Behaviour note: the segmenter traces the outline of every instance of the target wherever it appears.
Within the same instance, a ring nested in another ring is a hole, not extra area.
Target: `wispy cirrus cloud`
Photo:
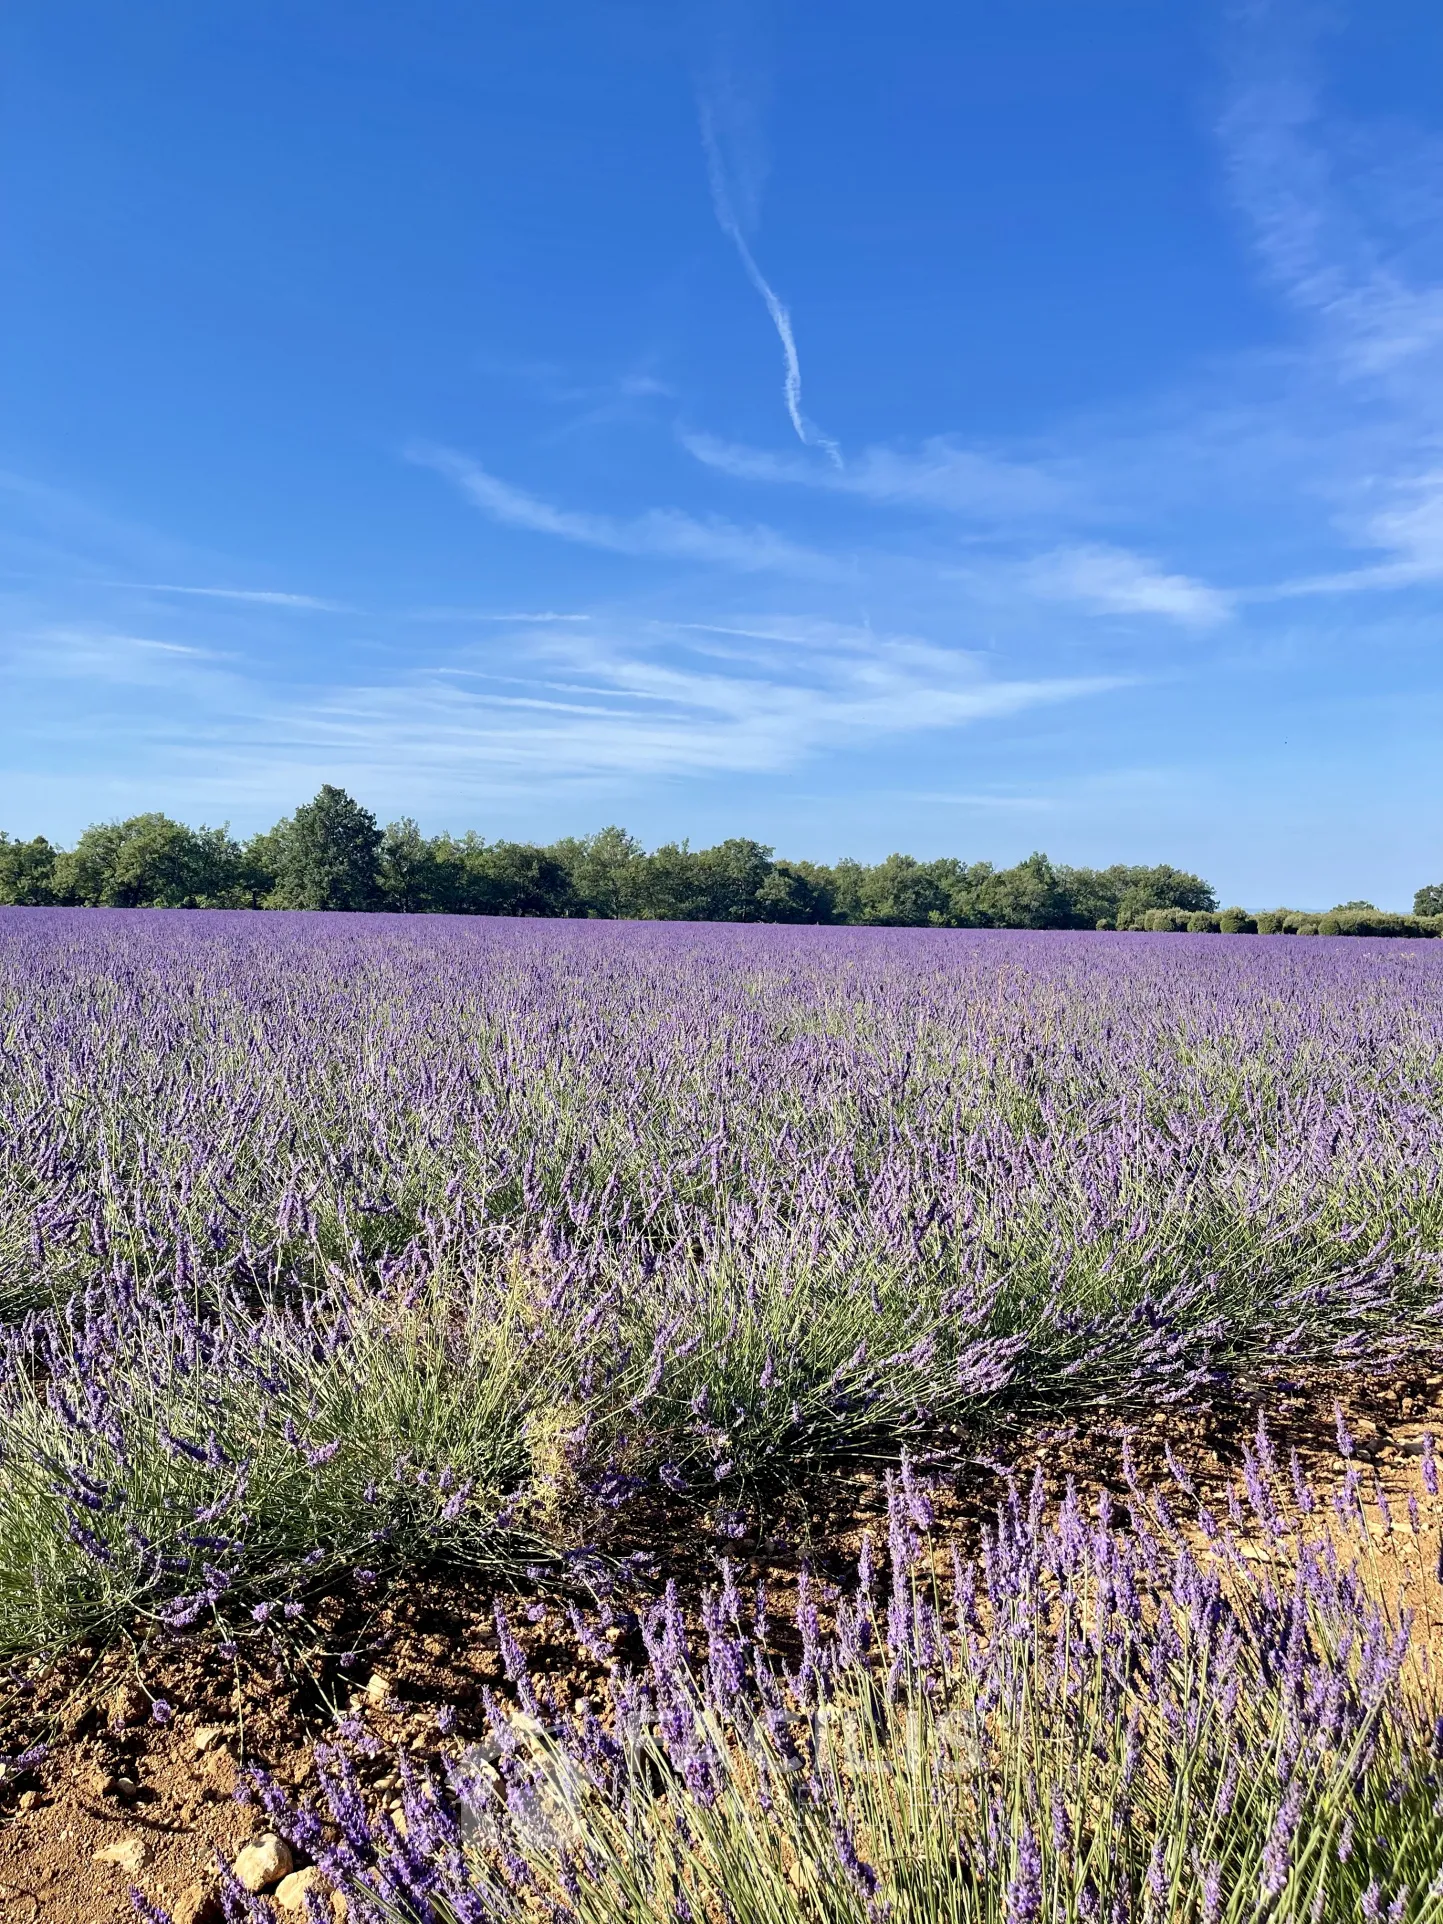
[[[227,654],[206,645],[135,634],[97,622],[44,625],[5,636],[0,641],[0,660],[13,687],[54,683],[65,685],[64,704],[72,708],[88,686],[96,689],[101,703],[108,699],[105,690],[128,687],[167,689],[176,692],[216,688],[227,671]]]
[[[816,579],[834,578],[845,571],[833,557],[791,541],[765,526],[743,527],[718,517],[699,518],[673,509],[652,509],[630,519],[561,508],[498,478],[472,459],[448,448],[419,444],[409,450],[409,459],[448,478],[472,504],[501,524],[622,555],[667,557],[749,572],[778,572]]]
[[[185,596],[263,606],[331,613],[352,612],[345,604],[300,593],[271,590],[240,589],[231,587],[201,586],[162,582],[113,581],[104,583],[105,587],[141,592]]]
[[[855,496],[878,503],[937,510],[987,523],[1015,525],[1084,509],[1076,490],[1063,473],[1035,464],[968,447],[952,436],[938,435],[912,450],[880,446],[864,449],[840,469],[792,456],[740,445],[702,432],[682,432],[681,443],[700,463],[737,479],[798,486]]]
[[[1388,505],[1361,517],[1356,539],[1360,544],[1379,550],[1391,558],[1373,563],[1285,581],[1258,592],[1258,600],[1358,593],[1380,589],[1402,588],[1443,581],[1443,472],[1442,468],[1381,483],[1391,497]]]
[[[1302,378],[1281,403],[1282,424],[1295,432],[1310,472],[1299,476],[1299,493],[1327,501],[1344,564],[1281,580],[1258,598],[1387,591],[1443,579],[1443,140],[1397,123],[1359,124],[1329,113],[1313,67],[1322,18],[1279,2],[1248,9],[1237,41],[1234,89],[1218,130],[1231,192],[1248,225],[1262,270],[1307,330],[1296,357]],[[1347,549],[1378,559],[1353,561]]]
[[[592,781],[722,773],[763,773],[795,768],[822,750],[899,735],[947,730],[1095,696],[1118,684],[1109,676],[994,677],[979,656],[917,638],[825,623],[814,633],[787,617],[758,617],[736,627],[652,623],[641,629],[568,630],[528,637],[531,680],[509,671],[496,676],[474,655],[397,684],[324,692],[274,718],[281,740],[328,744],[341,755],[404,765],[414,757],[455,774],[546,773],[549,778]]]
[[[1217,129],[1222,166],[1263,274],[1298,319],[1296,339],[1271,353],[1200,368],[1173,392],[1061,421],[1029,446],[977,446],[952,433],[908,445],[876,445],[850,457],[846,469],[689,430],[681,443],[706,468],[742,482],[794,487],[955,520],[970,549],[969,575],[995,605],[1010,594],[1204,634],[1252,607],[1304,597],[1385,593],[1443,581],[1443,142],[1412,130],[1350,124],[1327,111],[1309,66],[1314,16],[1279,0],[1238,12],[1231,86]],[[1216,585],[1219,528],[1226,528],[1228,585]]]
[[[822,488],[906,507],[921,507],[961,518],[1006,543],[1008,550],[1037,540],[1039,531],[1089,518],[1079,490],[1042,465],[1019,462],[965,448],[940,436],[915,453],[883,448],[870,448],[838,473],[792,457],[739,447],[701,435],[688,435],[683,444],[705,464],[742,479]],[[1201,630],[1226,620],[1233,606],[1230,594],[1127,548],[1094,542],[1050,548],[1021,563],[1003,553],[990,565],[976,560],[969,572],[974,580],[987,576],[991,594],[1011,593],[1078,605],[1096,613],[1160,618]]]
[[[1349,126],[1327,116],[1311,66],[1318,16],[1308,25],[1291,6],[1251,8],[1237,44],[1235,83],[1218,129],[1232,197],[1250,224],[1257,255],[1273,284],[1293,306],[1322,326],[1340,374],[1365,381],[1387,376],[1443,349],[1443,287],[1437,279],[1438,224],[1443,215],[1443,142],[1394,128]]]
[[[1042,596],[1078,605],[1098,614],[1159,616],[1191,628],[1209,628],[1227,619],[1233,606],[1230,595],[1184,574],[1170,572],[1147,558],[1120,548],[1091,545],[1057,549],[1034,560],[1026,571],[1031,586]]]

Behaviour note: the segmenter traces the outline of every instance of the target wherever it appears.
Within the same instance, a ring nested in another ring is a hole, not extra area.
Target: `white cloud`
[[[1103,677],[991,678],[974,656],[914,637],[836,630],[828,644],[798,658],[792,638],[739,654],[693,646],[686,630],[655,624],[643,632],[557,633],[534,640],[535,678],[525,694],[459,685],[454,674],[434,673],[405,684],[333,691],[275,717],[281,739],[301,740],[392,766],[417,757],[436,770],[579,779],[773,771],[794,767],[821,750],[888,736],[945,730],[1097,694],[1118,683]],[[762,619],[740,630],[754,644],[772,639],[780,624]],[[552,679],[547,667],[586,681]]]
[[[865,450],[841,469],[800,458],[737,445],[706,434],[689,432],[681,437],[683,446],[701,463],[739,479],[798,485],[854,495],[877,502],[935,509],[986,522],[1012,522],[1078,509],[1074,489],[1055,471],[972,449],[946,436],[932,437],[914,451],[877,446]]]
[[[218,652],[202,646],[130,634],[96,625],[45,626],[7,638],[3,654],[14,677],[36,682],[52,680],[151,685],[180,677],[190,681],[198,669],[225,659]]]
[[[518,611],[501,612],[460,607],[424,607],[407,611],[405,618],[412,621],[443,623],[496,623],[522,626],[540,624],[546,625],[563,622],[585,622],[591,619],[590,614],[549,610],[532,612]]]
[[[269,590],[249,590],[224,587],[195,586],[161,582],[130,582],[119,581],[103,584],[112,588],[206,598],[243,603],[326,612],[349,612],[343,604],[303,594]]]
[[[1353,378],[1383,377],[1443,347],[1443,288],[1410,270],[1411,242],[1419,227],[1436,227],[1443,210],[1443,152],[1423,139],[1386,153],[1378,133],[1327,123],[1304,66],[1304,52],[1293,40],[1269,43],[1261,9],[1240,50],[1244,75],[1219,125],[1233,196],[1251,223],[1260,259],[1288,300],[1327,328],[1340,371]]]
[[[472,503],[500,523],[619,554],[664,557],[713,564],[741,571],[784,573],[813,578],[834,578],[845,571],[833,558],[796,544],[765,527],[742,527],[715,516],[702,520],[671,509],[654,509],[628,519],[559,508],[490,474],[472,459],[445,448],[417,446],[409,458],[449,478]]]
[[[1098,614],[1159,616],[1196,629],[1214,626],[1227,618],[1231,605],[1228,594],[1187,576],[1166,572],[1147,559],[1123,549],[1090,545],[1058,549],[1035,560],[1025,572],[1033,589],[1045,597],[1075,603]]]
[[[1292,580],[1255,592],[1254,600],[1353,593],[1379,589],[1404,588],[1443,580],[1443,468],[1389,485],[1390,504],[1358,519],[1358,542],[1381,550],[1393,558],[1377,563]]]

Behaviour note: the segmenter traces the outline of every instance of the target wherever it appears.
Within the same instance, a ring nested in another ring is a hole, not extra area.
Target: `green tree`
[[[55,859],[52,883],[56,898],[84,906],[133,907],[232,906],[236,900],[240,852],[225,828],[193,830],[156,811],[117,822],[91,825],[73,848]]]
[[[1432,917],[1443,916],[1443,883],[1421,887],[1415,894],[1412,913],[1418,917]]]
[[[435,845],[438,905],[469,914],[530,917],[556,917],[584,913],[577,901],[567,868],[552,851],[532,844],[501,841],[490,843],[471,832],[461,839],[438,838]]]
[[[372,814],[339,788],[325,783],[314,799],[271,832],[277,874],[269,905],[289,909],[358,911],[377,907],[380,901],[378,853],[383,836]]]
[[[0,830],[0,904],[19,906],[43,906],[55,901],[53,878],[57,852],[42,835],[27,841],[16,841]]]
[[[697,856],[686,842],[659,845],[639,866],[630,914],[645,920],[706,920],[710,902],[710,892],[699,868]]]
[[[806,863],[798,866],[819,885],[826,887],[832,897],[834,918],[839,922],[850,925],[863,921],[862,887],[867,871],[864,865],[852,858],[842,858],[829,867],[814,867]]]
[[[543,848],[532,844],[503,841],[492,843],[481,869],[492,891],[492,906],[485,912],[522,917],[569,917],[578,909],[567,868]]]
[[[931,867],[906,854],[893,853],[880,863],[864,869],[858,891],[858,919],[870,925],[906,927],[945,925],[952,907],[952,894]]]
[[[746,838],[733,838],[698,852],[692,860],[703,905],[702,919],[720,922],[756,922],[764,919],[762,894],[775,874],[771,848]]]
[[[775,862],[771,872],[757,892],[758,920],[768,923],[828,925],[836,919],[834,897],[824,871],[804,863]]]
[[[1003,928],[1026,929],[1064,928],[1072,925],[1072,906],[1055,868],[1046,855],[1037,851],[1022,862],[987,875],[975,892],[976,907],[988,926]]]
[[[545,851],[566,869],[579,914],[615,920],[634,915],[647,857],[643,845],[624,829],[613,824],[589,836],[564,838]]]
[[[452,911],[458,904],[460,868],[450,857],[450,843],[423,838],[413,818],[404,818],[385,827],[378,851],[377,877],[380,901],[388,910],[409,914]]]

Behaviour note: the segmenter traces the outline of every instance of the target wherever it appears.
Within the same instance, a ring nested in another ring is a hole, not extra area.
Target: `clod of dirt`
[[[234,1874],[244,1889],[253,1894],[261,1892],[288,1875],[293,1869],[292,1853],[284,1840],[272,1833],[264,1833],[247,1844],[238,1852],[233,1865]]]
[[[216,1725],[197,1727],[193,1735],[194,1750],[199,1754],[203,1754],[226,1740],[227,1733],[225,1727]]]
[[[109,1720],[113,1727],[120,1728],[142,1722],[147,1714],[147,1700],[143,1692],[133,1685],[127,1684],[116,1690],[108,1702]]]
[[[232,1796],[238,1781],[238,1775],[235,1760],[227,1749],[221,1748],[212,1751],[205,1756],[201,1772],[202,1781],[207,1790],[221,1796]]]
[[[221,1924],[224,1914],[224,1909],[218,1888],[214,1884],[195,1883],[186,1890],[172,1907],[173,1924]]]
[[[94,1853],[93,1861],[99,1864],[112,1864],[131,1876],[137,1875],[145,1866],[149,1859],[149,1848],[145,1840],[139,1837],[128,1837],[102,1847]]]

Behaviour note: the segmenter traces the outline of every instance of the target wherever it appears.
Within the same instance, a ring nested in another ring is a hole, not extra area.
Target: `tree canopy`
[[[0,834],[0,902],[26,906],[205,907],[956,928],[1241,931],[1265,927],[1380,932],[1414,918],[1387,917],[1363,903],[1345,903],[1325,917],[1281,910],[1255,918],[1219,905],[1212,887],[1200,876],[1168,864],[1061,867],[1039,851],[1008,868],[946,857],[925,861],[899,851],[872,865],[845,858],[831,865],[779,859],[771,847],[741,836],[701,849],[670,841],[650,851],[618,825],[545,845],[446,833],[427,838],[409,817],[380,828],[374,815],[337,786],[327,784],[292,815],[242,844],[225,827],[193,829],[156,812],[89,827],[69,851],[38,837],[22,842]],[[1443,916],[1443,884],[1417,893],[1414,917]]]

